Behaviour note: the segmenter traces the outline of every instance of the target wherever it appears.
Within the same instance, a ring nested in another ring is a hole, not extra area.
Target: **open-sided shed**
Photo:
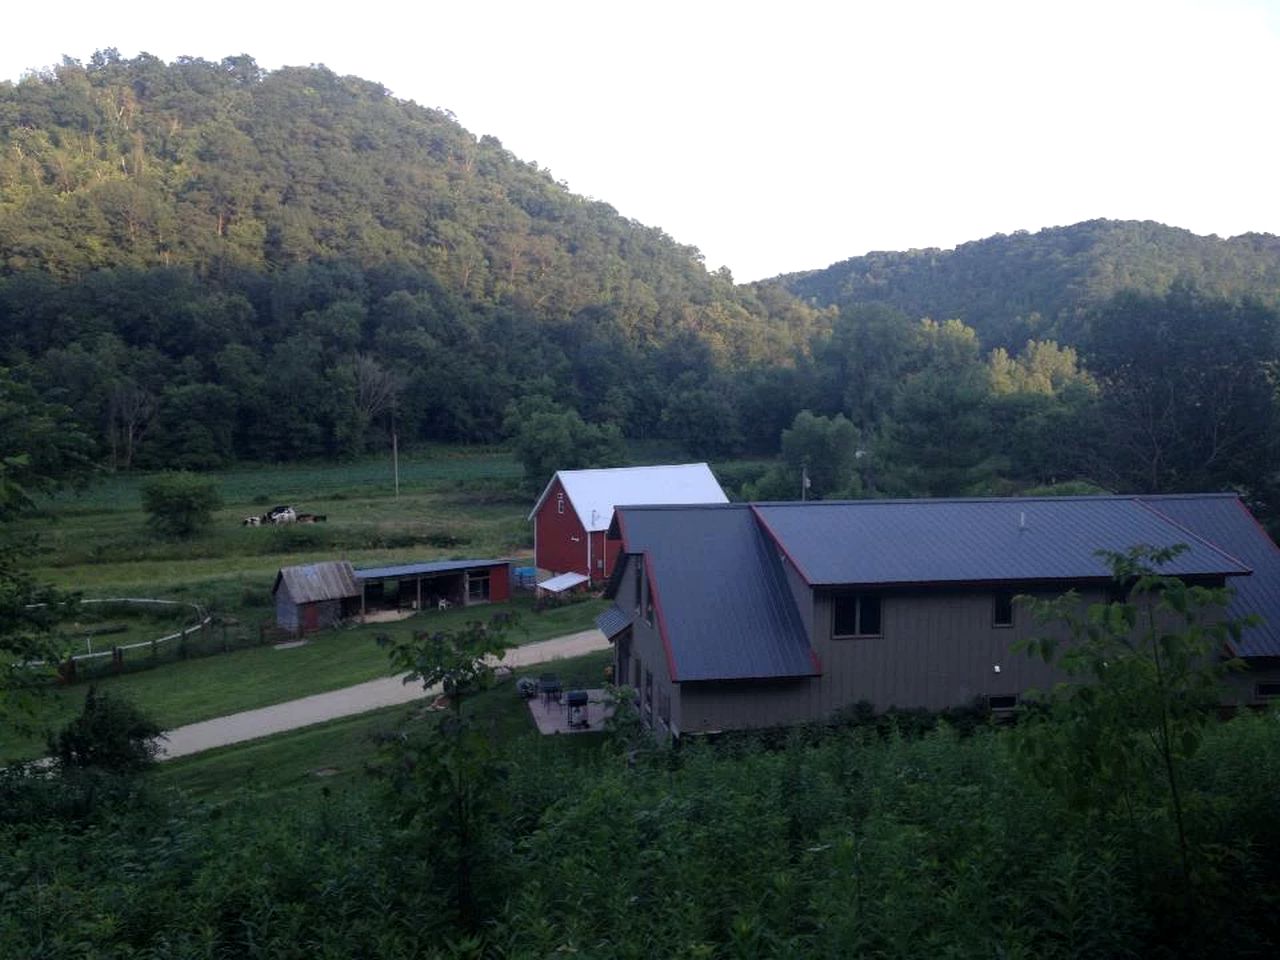
[[[357,593],[360,598],[360,612],[375,609],[427,609],[451,606],[464,606],[508,600],[510,595],[510,561],[495,559],[423,562],[357,570],[353,573],[358,582]]]

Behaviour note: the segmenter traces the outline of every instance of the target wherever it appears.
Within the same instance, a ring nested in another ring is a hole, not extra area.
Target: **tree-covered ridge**
[[[100,458],[114,467],[208,467],[232,458],[274,460],[355,454],[394,427],[403,440],[497,440],[511,402],[543,398],[641,438],[682,417],[681,399],[721,406],[727,379],[745,371],[795,365],[831,318],[777,289],[738,288],[726,271],[707,272],[698,251],[572,192],[535,165],[519,161],[491,137],[475,138],[446,114],[393,98],[379,85],[312,66],[264,73],[247,57],[165,63],[145,54],[127,62],[109,51],[0,87],[0,360],[21,380],[68,404],[96,438]]]
[[[665,342],[682,329],[696,334],[725,361],[746,362],[785,354],[793,344],[789,325],[809,315],[779,317],[774,325],[770,308],[723,273],[708,273],[696,248],[677,244],[661,231],[621,217],[607,204],[577,196],[535,164],[522,162],[491,137],[475,138],[446,113],[394,98],[378,84],[311,66],[264,72],[246,55],[215,63],[186,57],[168,65],[146,53],[127,61],[111,50],[0,86],[0,267],[8,274],[35,269],[67,281],[96,269],[188,266],[204,277],[225,278],[236,271],[272,273],[317,260],[350,262],[364,269],[393,263],[427,275],[442,288],[469,303],[503,303],[547,321],[567,322],[587,310],[604,310],[639,345]]]
[[[813,271],[783,276],[774,281],[801,298],[817,304],[887,303],[910,315],[957,318],[975,328],[986,345],[1016,347],[1030,337],[1053,337],[1075,343],[1080,339],[1082,316],[1124,290],[1163,296],[1178,282],[1222,298],[1252,297],[1272,306],[1280,305],[1280,236],[1247,234],[1225,240],[1151,222],[1096,220],[1069,226],[995,236],[957,246],[954,250],[924,249],[901,252],[874,252]]]

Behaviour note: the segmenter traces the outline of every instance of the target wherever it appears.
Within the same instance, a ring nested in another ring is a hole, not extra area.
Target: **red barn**
[[[557,471],[541,495],[528,518],[534,522],[535,565],[554,574],[577,572],[597,583],[610,577],[621,543],[605,539],[616,506],[626,505],[727,503],[727,498],[706,463],[621,468]]]

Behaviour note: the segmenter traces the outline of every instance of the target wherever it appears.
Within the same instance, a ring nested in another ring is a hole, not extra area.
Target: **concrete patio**
[[[539,696],[529,700],[528,705],[534,721],[541,734],[561,734],[595,732],[602,732],[604,728],[604,721],[613,710],[603,702],[603,689],[588,689],[587,726],[570,728],[568,721],[568,707],[563,694],[560,701],[552,700]]]

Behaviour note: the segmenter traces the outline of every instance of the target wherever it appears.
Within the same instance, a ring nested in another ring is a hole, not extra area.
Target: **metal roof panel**
[[[625,548],[628,554],[647,553],[668,634],[677,681],[815,676],[819,671],[775,549],[766,539],[746,504],[707,507],[619,508],[625,519]]]
[[[510,561],[501,559],[475,559],[473,560],[455,560],[437,561],[359,569],[354,571],[355,577],[362,580],[386,579],[444,573],[486,567],[509,565]]]
[[[1235,618],[1257,613],[1262,622],[1257,626],[1245,630],[1236,649],[1241,657],[1280,657],[1280,550],[1236,495],[1220,495],[1174,495],[1141,497],[1144,503],[1201,537],[1209,540],[1253,570],[1252,576],[1231,579],[1228,584],[1235,592],[1228,609],[1229,615]]]
[[[947,500],[893,500],[760,504],[755,507],[765,525],[812,585],[881,585],[1105,579],[1111,572],[1098,551],[1123,552],[1139,544],[1158,548],[1186,544],[1188,548],[1163,568],[1166,573],[1187,576],[1223,576],[1248,574],[1250,568],[1189,530],[1181,528],[1134,498],[1105,496]]]
[[[532,520],[548,495],[556,479],[560,481],[584,529],[591,532],[608,530],[615,507],[630,504],[674,504],[727,503],[728,499],[706,463],[558,471],[543,491],[528,518]]]

